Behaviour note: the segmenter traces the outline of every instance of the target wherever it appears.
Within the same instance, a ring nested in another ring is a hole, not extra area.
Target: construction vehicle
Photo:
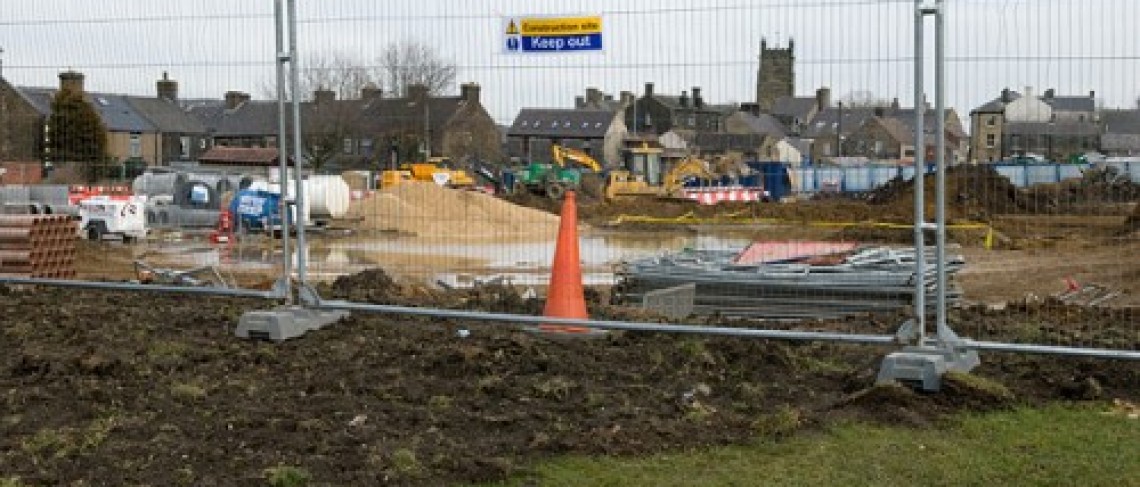
[[[553,144],[551,148],[552,159],[553,163],[549,164],[534,162],[525,167],[515,175],[512,191],[517,194],[528,192],[542,195],[552,199],[561,199],[567,189],[579,189],[582,185],[583,168],[589,169],[591,174],[596,174],[602,171],[602,165],[588,154],[582,151]]]
[[[710,164],[705,160],[690,156],[676,164],[664,174],[660,184],[652,184],[643,174],[639,174],[626,170],[616,170],[609,173],[606,182],[606,200],[612,200],[640,197],[673,198],[684,198],[680,191],[687,185],[695,184],[702,186],[712,185],[718,178],[710,169]]]
[[[389,187],[414,181],[429,182],[443,186],[459,188],[470,188],[476,185],[473,177],[462,169],[454,169],[449,159],[442,157],[433,157],[424,162],[418,162],[401,164],[398,169],[382,171],[380,181],[382,187]]]
[[[564,168],[569,167],[568,161],[571,161],[596,173],[599,173],[603,171],[602,165],[587,153],[580,150],[561,146],[557,144],[552,144],[551,149],[553,159],[557,164]]]

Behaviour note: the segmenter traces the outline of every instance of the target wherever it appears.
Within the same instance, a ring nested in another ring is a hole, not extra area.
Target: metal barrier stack
[[[76,274],[75,265],[77,231],[75,221],[66,216],[14,215],[0,215],[0,277],[59,278],[74,278]]]

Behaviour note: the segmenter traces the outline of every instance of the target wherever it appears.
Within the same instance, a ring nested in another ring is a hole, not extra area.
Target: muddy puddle
[[[520,285],[543,286],[547,283],[555,249],[554,238],[538,241],[457,243],[410,236],[387,235],[342,237],[316,236],[310,239],[305,258],[308,263],[308,278],[319,281],[330,281],[340,276],[379,266],[393,274],[448,287],[469,287],[479,282],[501,279]],[[726,230],[718,232],[588,232],[579,237],[584,284],[601,285],[613,283],[613,267],[623,261],[690,248],[715,249],[735,249],[744,247],[752,240],[748,232]],[[201,242],[167,242],[147,249],[147,253],[165,263],[182,267],[215,266],[237,272],[272,271],[279,268],[282,260],[281,242],[261,240],[218,245]],[[299,260],[293,250],[293,264]]]

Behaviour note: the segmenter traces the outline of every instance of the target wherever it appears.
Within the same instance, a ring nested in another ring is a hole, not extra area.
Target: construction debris
[[[845,252],[826,255],[807,255],[796,258],[759,263],[738,263],[739,256],[745,252],[709,250],[690,250],[628,262],[618,271],[619,281],[613,292],[616,303],[640,303],[649,292],[689,283],[696,285],[693,310],[695,314],[774,319],[829,319],[863,313],[893,311],[913,304],[916,254],[914,248],[893,248],[876,246],[858,248]],[[928,307],[935,304],[936,272],[933,248],[926,251],[923,281],[926,289]],[[950,278],[965,265],[960,255],[946,259],[948,282],[947,298],[952,303],[960,299],[961,292]]]

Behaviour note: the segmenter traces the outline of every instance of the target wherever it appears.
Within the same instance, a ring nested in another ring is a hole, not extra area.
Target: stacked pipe
[[[32,215],[0,215],[0,277],[63,278],[75,278],[75,264],[77,231],[75,221],[66,216]]]

